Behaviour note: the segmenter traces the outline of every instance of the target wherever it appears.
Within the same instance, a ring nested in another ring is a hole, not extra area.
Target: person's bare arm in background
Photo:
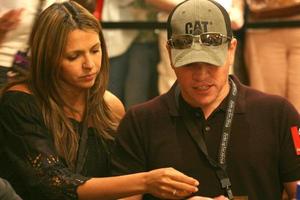
[[[23,9],[11,9],[6,12],[1,16],[0,17],[0,45],[1,43],[5,37],[6,34],[11,30],[15,29],[18,25],[20,21],[21,14],[23,11]]]
[[[229,9],[229,13],[231,20],[231,26],[233,30],[237,30],[241,28],[244,24],[244,14],[245,4],[244,0],[232,0],[232,6],[230,10]]]

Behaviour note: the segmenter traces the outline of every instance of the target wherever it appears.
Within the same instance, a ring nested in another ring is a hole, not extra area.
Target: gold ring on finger
[[[176,195],[177,191],[178,190],[174,190],[173,193],[174,197]]]

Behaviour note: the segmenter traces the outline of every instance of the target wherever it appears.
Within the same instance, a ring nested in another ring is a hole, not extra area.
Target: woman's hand
[[[147,172],[145,180],[146,188],[147,193],[151,193],[154,196],[164,199],[181,199],[185,197],[189,196],[193,193],[198,191],[198,187],[199,183],[196,179],[189,177],[178,171],[172,168],[161,168],[163,169],[158,169]]]

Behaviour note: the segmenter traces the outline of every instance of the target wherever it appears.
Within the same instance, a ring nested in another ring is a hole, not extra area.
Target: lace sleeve
[[[18,174],[18,177],[7,177],[13,186],[15,182],[20,187],[14,188],[18,191],[20,188],[20,193],[25,193],[24,196],[34,197],[34,199],[77,199],[77,187],[85,182],[88,178],[74,173],[68,169],[64,161],[56,154],[52,138],[42,121],[40,115],[32,103],[26,104],[26,101],[19,102],[14,104],[13,101],[6,103],[1,102],[0,107],[0,124],[1,128],[0,132],[5,139],[5,143],[2,145],[3,151],[7,161],[2,165],[2,158],[1,163],[0,170],[7,168],[14,174]]]
[[[28,154],[28,163],[31,168],[32,166],[33,175],[39,177],[37,181],[40,185],[35,185],[42,191],[38,191],[47,194],[47,199],[77,199],[77,194],[76,192],[77,186],[83,184],[88,178],[81,176],[81,175],[70,172],[63,163],[57,156],[53,155],[47,155],[39,154],[33,157],[33,155],[29,156]]]

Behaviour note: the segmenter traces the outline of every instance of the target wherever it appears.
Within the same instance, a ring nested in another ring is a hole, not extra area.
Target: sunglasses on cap
[[[167,41],[169,42],[167,42],[170,47],[176,49],[184,49],[189,48],[194,44],[195,40],[201,44],[207,46],[219,46],[224,43],[231,41],[232,38],[227,36],[220,33],[211,32],[207,32],[199,35],[185,34],[181,35],[177,35],[171,36],[173,37]]]

